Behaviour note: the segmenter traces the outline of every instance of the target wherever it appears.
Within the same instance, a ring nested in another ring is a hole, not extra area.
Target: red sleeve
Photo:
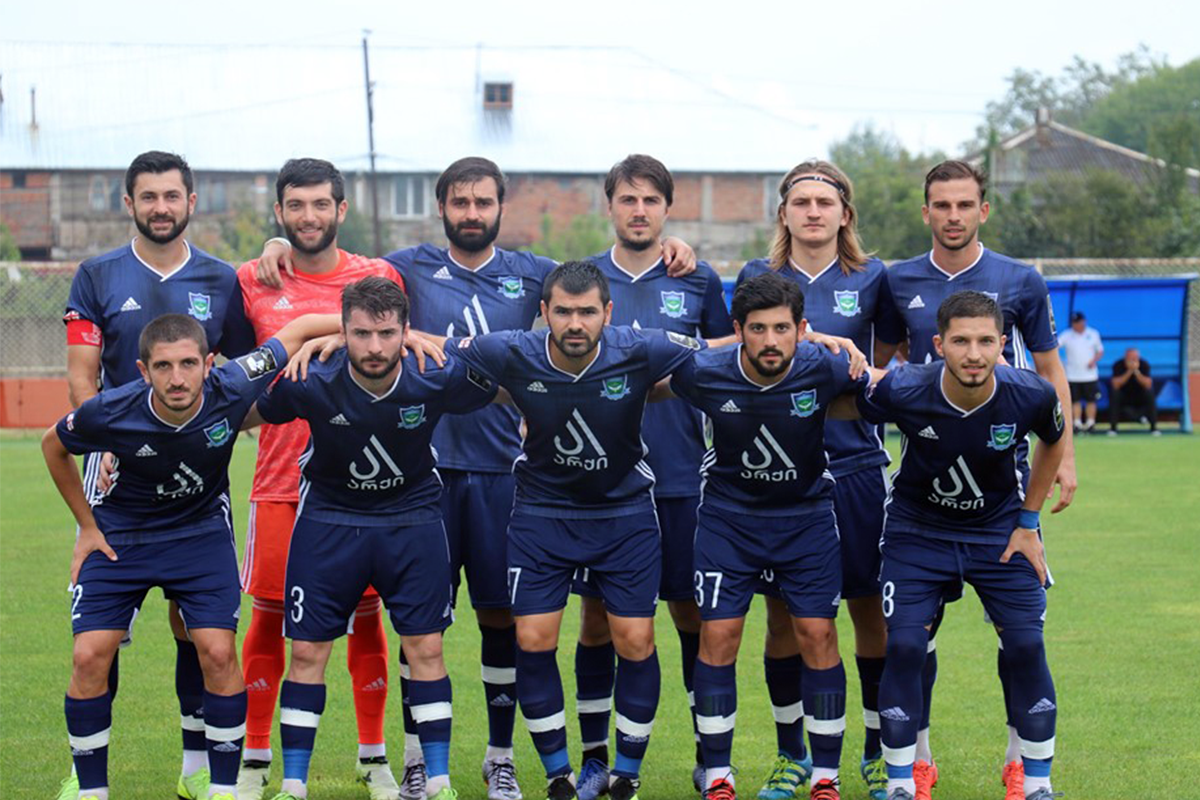
[[[389,265],[386,275],[387,277],[398,285],[407,295],[407,290],[403,278],[400,274],[399,271],[393,268]]]
[[[88,345],[98,347],[102,345],[102,331],[96,324],[89,320],[76,317],[66,319],[67,345]]]

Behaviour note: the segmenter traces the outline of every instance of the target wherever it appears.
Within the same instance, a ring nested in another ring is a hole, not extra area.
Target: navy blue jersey
[[[941,303],[954,292],[966,290],[980,291],[996,300],[1004,316],[1004,334],[1008,337],[1004,350],[1005,360],[1014,367],[1029,368],[1026,349],[1036,353],[1058,350],[1058,344],[1053,313],[1045,280],[1032,266],[981,247],[979,259],[970,267],[953,275],[946,274],[932,261],[932,252],[894,264],[887,272],[887,278],[896,307],[903,318],[909,344],[909,361],[919,364],[939,360],[931,339],[937,332],[937,310]]]
[[[905,329],[891,296],[886,276],[886,268],[880,260],[871,258],[862,270],[845,275],[836,259],[815,277],[793,267],[773,271],[766,259],[749,261],[738,274],[737,285],[750,278],[772,271],[799,284],[805,297],[805,317],[813,329],[821,333],[849,338],[870,360],[876,339],[892,344],[903,339]],[[825,440],[830,459],[830,471],[837,478],[866,468],[887,465],[890,461],[878,429],[862,420],[831,420],[826,425]]]
[[[446,344],[473,367],[508,390],[529,428],[516,466],[516,508],[538,516],[582,519],[628,515],[653,509],[650,491],[656,477],[644,460],[646,449],[640,435],[647,395],[657,381],[668,375],[705,346],[701,340],[672,332],[605,326],[595,359],[579,376],[560,370],[549,361],[549,330],[496,333]]]
[[[161,315],[171,313],[190,314],[204,326],[211,350],[232,357],[243,355],[255,347],[255,333],[246,318],[241,290],[233,267],[189,244],[189,257],[182,267],[164,276],[140,259],[130,243],[109,253],[82,262],[74,276],[66,308],[65,320],[85,319],[100,327],[102,335],[102,387],[107,390],[141,378],[135,362],[138,358],[138,339],[144,326]]]
[[[152,390],[141,378],[94,396],[57,424],[57,433],[65,448],[75,454],[110,451],[118,460],[114,483],[109,492],[94,499],[93,511],[98,527],[112,545],[179,539],[215,530],[229,531],[228,467],[237,433],[249,409],[270,382],[278,368],[287,362],[287,352],[276,339],[268,339],[260,348],[212,370],[204,383],[201,403],[196,415],[179,427],[165,422],[156,414],[151,403]]]
[[[300,458],[301,472],[299,517],[337,525],[369,525],[398,524],[397,515],[404,515],[404,525],[441,520],[438,504],[442,485],[434,469],[436,460],[431,444],[434,429],[443,414],[468,413],[491,402],[497,387],[450,354],[443,368],[427,362],[425,374],[418,371],[414,354],[404,358],[395,382],[386,394],[376,397],[354,380],[344,348],[324,363],[312,361],[306,382],[279,381],[259,400],[258,409],[264,420],[278,425],[302,417],[310,426],[310,443]]]
[[[501,330],[529,330],[538,315],[543,282],[557,262],[531,253],[495,249],[492,259],[473,271],[456,263],[447,249],[425,244],[389,254],[386,258],[402,274],[411,303],[411,325],[415,329],[449,337],[478,335]],[[445,417],[436,428],[433,441],[440,467],[481,472],[510,472],[520,450],[519,417],[513,408],[496,404],[471,415]]]
[[[1031,431],[1046,443],[1056,442],[1063,433],[1063,413],[1053,386],[1031,371],[997,365],[995,390],[990,400],[966,413],[944,397],[942,383],[943,363],[922,364],[908,364],[888,373],[872,390],[858,398],[859,413],[872,422],[894,422],[904,436],[900,468],[895,474],[887,507],[886,532],[901,532],[972,543],[1005,542],[1013,531],[1025,497],[1018,465],[1018,446]]]
[[[631,275],[616,263],[611,250],[590,258],[608,278],[613,305],[612,324],[668,330],[698,338],[718,338],[732,334],[732,327],[719,276],[706,262],[699,262],[696,271],[681,278],[670,278],[661,259],[650,269],[638,276]],[[649,449],[646,460],[656,476],[655,497],[698,497],[700,484],[699,469],[704,450],[704,425],[700,413],[681,401],[673,399],[648,405],[644,416],[643,438]]]
[[[713,429],[713,446],[704,459],[703,503],[740,513],[769,516],[789,516],[795,514],[799,505],[830,497],[833,481],[825,450],[824,433],[828,403],[838,395],[854,388],[847,353],[835,356],[822,346],[801,342],[786,377],[771,386],[761,386],[748,379],[741,365],[741,344],[707,351],[681,366],[671,378],[671,389],[710,418]],[[865,375],[856,382],[865,386]]]

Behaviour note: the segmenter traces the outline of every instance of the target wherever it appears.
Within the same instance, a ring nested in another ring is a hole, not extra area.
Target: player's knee
[[[317,682],[323,679],[325,666],[331,647],[331,643],[311,642],[293,639],[292,643],[289,673],[289,679],[305,682]]]
[[[107,685],[108,672],[112,661],[113,653],[102,647],[89,642],[76,641],[73,653],[72,687],[81,694],[76,696],[89,697],[101,695]]]
[[[1006,629],[1001,634],[1005,661],[1008,663],[1010,670],[1019,671],[1022,667],[1039,668],[1045,660],[1044,638],[1041,630],[1037,629],[1027,628],[1025,629]]]
[[[236,644],[233,636],[218,639],[198,645],[197,652],[203,671],[210,674],[221,674],[231,671],[236,671],[238,665]]]
[[[818,660],[823,661],[831,655],[836,656],[837,652],[837,633],[833,620],[806,618],[795,620],[794,624],[795,634],[799,643],[802,654],[806,657],[806,661]]]
[[[702,629],[699,656],[704,662],[712,666],[725,666],[735,663],[741,639],[741,630],[726,629],[718,626],[707,625]]]
[[[621,658],[634,661],[640,661],[649,657],[654,651],[654,632],[651,620],[646,620],[647,624],[622,625],[619,630],[613,629],[613,642],[615,650]]]
[[[894,665],[898,668],[920,670],[926,655],[929,636],[928,632],[922,627],[902,627],[888,631],[887,656],[889,667]]]
[[[441,665],[443,657],[443,643],[441,634],[430,634],[419,636],[403,638],[402,644],[407,661],[414,670],[419,670],[423,667]]]

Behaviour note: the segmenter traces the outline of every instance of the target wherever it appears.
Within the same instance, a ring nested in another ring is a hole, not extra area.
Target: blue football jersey
[[[310,444],[301,456],[300,514],[309,519],[339,525],[389,525],[402,514],[407,525],[440,520],[439,500],[441,489],[431,445],[433,431],[444,414],[468,413],[490,403],[496,392],[496,386],[450,353],[446,365],[427,364],[425,373],[419,373],[413,354],[403,359],[395,383],[385,395],[378,397],[363,389],[355,380],[344,348],[324,363],[312,361],[307,381],[278,380],[260,400],[257,408],[265,421],[279,424],[303,417],[310,426]]]
[[[194,417],[179,427],[165,422],[156,414],[151,403],[151,389],[141,378],[94,396],[57,424],[57,433],[66,450],[76,454],[110,450],[118,459],[115,481],[110,491],[94,500],[93,511],[97,524],[111,544],[128,544],[179,539],[206,532],[231,530],[228,471],[233,445],[246,414],[288,357],[280,342],[269,338],[260,348],[212,370],[204,384],[200,408]]]
[[[425,244],[390,254],[386,258],[402,275],[411,303],[411,325],[415,329],[449,337],[472,336],[505,330],[529,330],[538,316],[543,282],[557,262],[531,253],[495,249],[492,259],[474,271],[456,263],[447,249]],[[511,406],[493,405],[467,416],[447,416],[437,425],[433,441],[440,467],[481,472],[510,472],[520,451],[519,416]]]
[[[1025,497],[1018,465],[1019,445],[1030,431],[1049,444],[1057,441],[1063,433],[1063,413],[1053,386],[1031,371],[1000,365],[995,369],[995,391],[988,401],[967,413],[950,402],[942,391],[943,363],[907,364],[890,372],[868,392],[858,397],[859,412],[871,422],[894,422],[904,436],[900,467],[894,475],[888,504],[885,532],[890,531],[975,543],[1007,542]]]
[[[766,258],[749,261],[738,274],[737,285],[750,278],[772,271],[798,283],[805,295],[805,316],[813,330],[850,339],[870,360],[876,338],[887,343],[899,342],[904,336],[903,322],[897,312],[888,287],[885,267],[880,260],[871,258],[861,270],[845,275],[836,259],[814,278],[795,268],[772,270]],[[860,420],[830,420],[826,423],[825,440],[830,460],[829,470],[836,478],[867,468],[887,465],[890,460],[877,427]]]
[[[982,247],[979,259],[970,267],[953,275],[946,274],[932,261],[932,252],[894,264],[886,273],[894,301],[907,329],[910,362],[921,364],[939,360],[931,339],[937,332],[937,310],[941,303],[955,291],[974,290],[989,295],[1000,305],[1004,319],[1004,333],[1008,338],[1003,354],[1008,364],[1029,369],[1026,349],[1036,353],[1057,350],[1058,345],[1052,308],[1045,279],[1031,266]]]
[[[671,378],[671,390],[703,412],[712,421],[713,445],[704,460],[703,503],[740,513],[769,516],[787,516],[797,513],[797,506],[830,497],[834,476],[829,472],[824,439],[828,403],[838,395],[866,384],[867,375],[856,381],[849,376],[849,359],[845,353],[835,356],[822,346],[801,342],[786,377],[771,386],[760,386],[749,379],[742,368],[740,344],[706,351],[680,367]]]
[[[549,359],[549,330],[497,333],[447,343],[447,351],[456,348],[459,357],[506,389],[525,418],[528,429],[521,456],[516,463],[516,507],[532,515],[575,519],[620,516],[653,510],[650,491],[656,478],[644,459],[646,448],[641,438],[642,420],[649,390],[705,346],[703,341],[673,332],[605,326],[595,359],[579,376],[556,368]]]
[[[189,257],[182,267],[164,276],[140,259],[130,243],[106,254],[84,261],[78,268],[71,285],[64,320],[87,319],[102,331],[102,385],[105,390],[141,379],[136,364],[138,357],[138,339],[144,326],[162,314],[175,313],[191,315],[204,326],[211,350],[232,357],[243,355],[255,347],[254,331],[247,318],[235,268],[189,244]]]
[[[639,276],[633,276],[616,263],[611,250],[590,258],[608,278],[613,306],[612,325],[668,330],[698,338],[719,338],[733,333],[719,275],[706,263],[699,261],[696,271],[681,278],[670,278],[662,261]],[[679,399],[649,404],[645,412],[643,438],[649,450],[646,460],[656,476],[655,497],[693,497],[699,494],[701,461],[704,451],[704,424],[700,413]]]

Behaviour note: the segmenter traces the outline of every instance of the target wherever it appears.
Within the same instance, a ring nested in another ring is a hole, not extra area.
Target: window
[[[427,176],[411,175],[401,175],[395,177],[392,184],[392,200],[391,207],[393,216],[402,217],[425,217],[430,215],[430,180]]]
[[[513,84],[509,82],[494,82],[484,84],[484,109],[511,109],[513,105]]]
[[[26,188],[26,172],[12,172],[12,188],[17,189],[21,189]]]
[[[229,208],[227,193],[227,186],[224,181],[211,179],[199,179],[196,184],[195,190],[197,195],[196,212],[202,214],[227,212]]]
[[[120,212],[122,208],[122,200],[124,189],[121,178],[101,175],[93,175],[89,181],[88,198],[89,209],[95,212]]]

